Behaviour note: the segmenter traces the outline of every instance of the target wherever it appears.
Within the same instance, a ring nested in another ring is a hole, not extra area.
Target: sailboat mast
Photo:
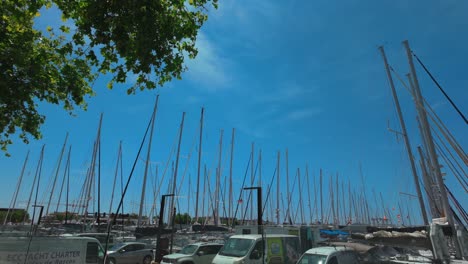
[[[333,175],[330,175],[330,179],[329,186],[331,201],[332,219],[331,223],[336,224],[336,212],[335,207],[334,192],[333,179]]]
[[[66,134],[65,140],[62,147],[60,154],[58,163],[57,168],[53,182],[52,187],[50,194],[48,203],[46,208],[46,212],[45,215],[48,215],[49,211],[50,203],[51,205],[52,198],[57,180],[58,176],[62,161],[63,154],[66,146],[66,144],[68,137],[68,131]]]
[[[190,206],[191,196],[190,198],[191,190],[191,176],[189,173],[189,178],[188,193],[188,197],[187,210],[187,214],[190,215],[189,209],[190,211]],[[190,223],[186,223],[184,224],[188,224]],[[188,221],[188,216],[187,219]]]
[[[251,147],[251,181],[250,186],[253,186],[254,184],[254,142],[252,142]],[[252,222],[253,218],[253,207],[254,209],[253,201],[253,197],[250,193],[249,196],[248,206],[250,206],[250,219]]]
[[[118,155],[116,164],[115,173],[112,190],[110,203],[109,208],[107,222],[108,220],[108,224],[110,220],[110,216],[112,212],[112,208],[114,196],[115,189],[118,173],[121,156],[122,148],[121,150],[122,144],[121,140],[120,142],[118,151]]]
[[[230,162],[229,190],[229,199],[228,208],[229,213],[228,220],[228,226],[231,226],[231,220],[233,213],[233,178],[232,180],[233,172],[233,160],[234,148],[235,128],[233,128],[232,131],[231,147]]]
[[[69,164],[70,161],[67,158],[66,165],[64,171],[62,182],[59,194],[57,205],[55,211],[56,212],[58,212],[60,204],[63,191],[63,190],[66,180],[67,171]]]
[[[277,225],[281,224],[280,223],[280,151],[278,151],[277,156],[277,190],[276,195],[277,193],[276,206],[276,211]]]
[[[300,170],[301,169],[297,168],[298,185],[299,195],[299,202],[300,210],[301,220],[301,224],[303,224],[305,223],[304,218],[303,201],[302,200],[302,188],[301,181]]]
[[[312,224],[313,221],[312,212],[311,198],[310,191],[310,184],[309,173],[308,164],[306,164],[306,178],[307,184],[308,200],[309,214],[310,220],[309,224]]]
[[[336,200],[337,200],[336,205],[337,209],[336,207],[337,217],[337,225],[340,224],[340,200],[339,193],[338,172],[336,175]]]
[[[288,208],[286,209],[287,211],[287,216],[286,216],[289,222],[290,216],[290,212],[289,208],[290,204],[290,198],[289,181],[289,175],[288,158],[288,149],[286,148],[285,158],[286,160],[286,196],[287,204]]]
[[[182,119],[179,132],[179,137],[177,151],[175,167],[173,179],[172,191],[172,195],[176,193],[177,177],[178,166],[180,154],[181,141],[182,139],[184,120],[186,112],[182,112]],[[168,223],[173,223],[172,218],[176,216],[173,214],[174,206],[174,201],[177,197],[172,197],[171,200],[171,204],[169,208],[170,210],[170,216],[171,221]]]
[[[197,177],[196,191],[195,212],[195,222],[198,222],[198,217],[199,195],[200,175],[201,165],[202,145],[203,121],[204,113],[204,109],[202,106],[201,110],[200,127],[199,143],[198,154],[198,158]]]
[[[5,216],[3,225],[6,225],[10,210],[14,209],[16,205],[16,202],[21,185],[25,170],[26,166],[29,156],[30,151],[28,150],[21,172],[17,185],[16,190],[14,194],[13,200],[11,201],[10,206],[8,209],[6,216]]]
[[[259,179],[258,183],[259,182],[258,186],[262,188],[262,151],[263,150],[259,149],[259,162],[258,160],[259,164]],[[259,208],[262,210],[263,212],[263,208]]]
[[[219,201],[220,196],[221,172],[222,150],[222,145],[224,129],[221,129],[220,134],[219,150],[218,163],[218,167],[216,175],[215,197],[215,202],[214,209],[215,213],[214,218],[214,222],[215,226],[218,226],[220,217],[219,214],[219,205],[220,199]]]
[[[410,162],[414,182],[417,193],[420,206],[421,212],[423,219],[425,225],[428,225],[428,219],[423,199],[421,191],[417,173],[409,140],[406,129],[406,127],[400,107],[398,96],[397,96],[393,81],[387,60],[383,47],[381,46],[379,49],[381,53],[382,57],[384,61],[386,72],[392,92],[392,94],[399,119],[405,144]],[[417,82],[417,78],[415,76],[415,82]],[[410,53],[408,56],[411,57]],[[414,68],[414,64],[412,67]]]
[[[151,148],[153,135],[154,127],[156,116],[159,98],[159,95],[156,96],[156,101],[154,107],[151,122],[151,128],[149,142],[147,152],[145,168],[143,182],[141,197],[140,202],[139,212],[137,224],[137,227],[141,227],[143,209],[144,205],[145,194],[146,188],[146,184],[148,171],[150,159]]]
[[[34,193],[34,188],[36,184],[36,181],[40,172],[40,166],[41,168],[43,158],[45,145],[42,146],[42,147],[40,156],[36,170],[33,182],[31,189],[30,195],[28,200],[27,205],[25,209],[26,211],[29,209],[32,197],[33,191]],[[25,214],[23,221],[24,223],[26,220],[27,214]],[[33,220],[34,219],[30,220],[33,221]]]
[[[322,187],[323,180],[322,169],[320,169],[320,202],[321,218],[321,224],[323,224],[324,217],[323,212],[323,185]]]
[[[65,212],[65,224],[67,224],[68,214],[69,196],[69,190],[70,182],[69,184],[70,176],[70,170],[71,165],[70,163],[71,155],[71,151],[72,147],[70,145],[68,154],[67,179],[67,186],[66,195]]]
[[[206,219],[205,209],[206,199],[206,194],[207,176],[207,168],[205,163],[204,168],[204,172],[203,183],[204,181],[203,188],[202,205],[202,217],[204,217],[205,218],[203,222],[204,223]]]

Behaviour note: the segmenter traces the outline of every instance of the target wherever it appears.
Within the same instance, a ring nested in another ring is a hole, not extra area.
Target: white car
[[[182,264],[210,264],[220,249],[222,248],[223,244],[215,243],[195,243],[186,246],[180,251],[178,253],[174,254],[167,255],[162,258],[161,264],[169,264],[173,263]]]

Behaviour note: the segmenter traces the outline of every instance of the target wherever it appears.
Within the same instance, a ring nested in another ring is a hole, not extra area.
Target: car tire
[[[145,264],[151,264],[152,260],[152,257],[150,255],[146,255],[148,256],[145,256],[142,263]]]
[[[184,261],[186,262],[182,262],[182,264],[195,264],[191,261]]]
[[[116,258],[108,258],[106,262],[106,264],[117,264],[116,260],[114,259]]]

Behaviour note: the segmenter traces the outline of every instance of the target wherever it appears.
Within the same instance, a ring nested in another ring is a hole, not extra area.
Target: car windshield
[[[304,254],[298,263],[301,264],[324,264],[326,261],[327,257],[326,255],[312,254]]]
[[[178,253],[182,254],[191,255],[197,250],[198,246],[194,245],[190,245],[186,246]]]
[[[221,255],[228,256],[241,257],[246,255],[254,242],[254,240],[250,239],[234,238],[230,238],[219,252],[218,254]]]
[[[108,250],[111,251],[116,251],[123,247],[124,246],[126,245],[123,243],[119,243],[114,245]]]

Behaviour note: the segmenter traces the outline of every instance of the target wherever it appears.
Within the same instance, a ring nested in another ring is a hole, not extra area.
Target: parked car
[[[234,235],[229,238],[213,260],[211,264],[234,264],[238,263],[253,264],[261,264],[265,263],[270,264],[294,264],[300,258],[300,242],[298,236],[278,234],[268,234],[263,236],[258,234],[249,234],[247,235]]]
[[[150,264],[153,258],[153,251],[152,247],[144,243],[136,242],[126,242],[122,243],[116,244],[111,248],[110,248],[107,254],[107,261],[106,259],[107,264],[136,264],[134,263]]]
[[[211,263],[213,259],[219,251],[222,248],[223,244],[215,243],[206,243],[202,242],[200,243],[196,243],[188,245],[183,248],[178,253],[174,254],[167,255],[162,258],[161,264],[169,264],[173,263],[182,264],[200,264]]]
[[[321,247],[318,247],[307,250],[301,257],[297,263],[300,264],[319,264],[317,263],[326,264],[356,264],[361,263],[358,252],[346,247],[340,246],[325,246]]]

